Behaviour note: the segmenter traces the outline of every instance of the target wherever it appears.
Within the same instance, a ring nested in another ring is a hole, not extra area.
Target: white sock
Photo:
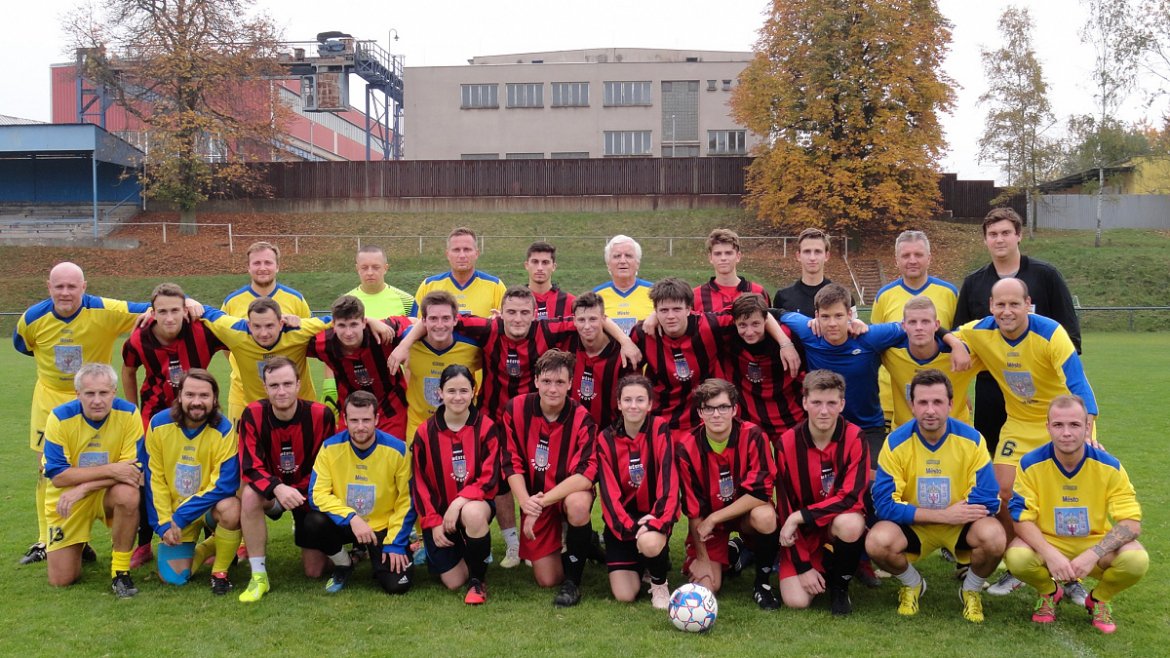
[[[982,591],[983,586],[987,578],[976,575],[973,570],[969,569],[963,583],[962,588],[965,591]]]
[[[513,528],[502,529],[501,533],[507,547],[517,547],[519,543],[519,534],[517,528],[513,527]]]
[[[254,557],[250,556],[248,557],[252,574],[259,574],[266,573],[266,560],[265,556]]]
[[[347,550],[343,547],[338,553],[328,556],[329,558],[335,566],[352,566],[352,561]]]
[[[911,587],[916,587],[920,586],[922,579],[920,574],[913,565],[909,565],[905,572],[904,572],[895,576],[904,586]]]

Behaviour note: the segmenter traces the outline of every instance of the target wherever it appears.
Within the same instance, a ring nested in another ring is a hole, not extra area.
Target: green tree
[[[1022,192],[1027,193],[1033,206],[1032,216],[1034,222],[1038,182],[1049,175],[1056,161],[1055,140],[1044,137],[1044,132],[1057,122],[1047,96],[1047,87],[1041,65],[1032,46],[1033,23],[1028,9],[1008,6],[1000,16],[998,27],[1003,43],[996,50],[980,49],[989,89],[979,96],[979,103],[988,106],[984,129],[979,141],[979,161],[996,164],[1006,177],[1007,184],[1004,196],[1010,197]]]
[[[952,107],[953,95],[949,79],[941,72],[941,62],[950,43],[950,27],[933,0],[774,0],[755,47],[755,57],[742,74],[731,101],[733,117],[763,138],[748,173],[746,203],[762,218],[794,228],[816,224],[834,231],[883,231],[932,215],[938,208],[937,162],[945,147],[938,114]]]
[[[1069,175],[1095,170],[1100,162],[1106,167],[1118,164],[1137,156],[1152,154],[1151,137],[1158,138],[1157,134],[1141,126],[1129,125],[1110,117],[1104,125],[1100,125],[1098,117],[1094,115],[1076,115],[1068,119],[1065,148],[1060,166],[1060,174]]]
[[[195,232],[195,207],[210,197],[230,188],[255,190],[261,185],[256,169],[245,166],[247,162],[272,160],[290,110],[280,101],[274,84],[264,78],[281,73],[274,60],[278,44],[278,32],[268,17],[252,13],[253,0],[104,0],[100,7],[80,6],[67,20],[73,44],[81,53],[85,77],[106,87],[121,106],[142,124],[147,160],[141,177],[146,197],[173,204],[179,209],[184,232]]]

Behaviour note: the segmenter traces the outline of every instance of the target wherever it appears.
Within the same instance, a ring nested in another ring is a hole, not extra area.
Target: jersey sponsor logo
[[[279,468],[282,473],[287,475],[295,473],[297,469],[296,456],[291,445],[286,445],[282,446],[279,458]]]
[[[515,378],[520,377],[521,373],[520,360],[518,352],[514,349],[510,348],[506,356],[506,371],[509,376]]]
[[[547,319],[548,315],[546,303],[542,302],[538,302],[536,310],[536,320],[542,320]]]
[[[613,317],[612,319],[623,332],[629,335],[633,328],[637,322],[637,319],[633,317]]]
[[[351,483],[347,485],[346,500],[346,504],[351,508],[355,510],[356,514],[364,518],[373,510],[376,498],[376,485],[364,485]]]
[[[747,363],[746,376],[749,381],[753,383],[761,383],[763,380],[763,373],[759,364],[753,360]]]
[[[950,506],[950,479],[946,477],[925,477],[917,479],[917,501],[919,506],[928,509],[942,510]]]
[[[185,372],[180,361],[177,356],[172,355],[169,359],[168,368],[168,380],[172,387],[177,389]]]
[[[1031,373],[1027,371],[1004,371],[1003,375],[1006,383],[1010,391],[1017,397],[1030,402],[1034,397],[1036,393],[1036,387]]]
[[[261,360],[256,362],[257,375],[261,382],[264,382],[264,372],[265,360]]]
[[[854,348],[856,349],[852,350],[851,355],[856,356],[862,353],[862,350],[859,348]]]
[[[465,481],[468,474],[465,455],[461,445],[455,445],[452,451],[452,478],[458,483],[462,485]]]
[[[734,497],[735,486],[733,478],[729,468],[725,466],[721,466],[719,476],[719,487],[718,496],[721,501],[725,503],[730,503]]]
[[[199,491],[202,480],[202,465],[196,464],[191,464],[177,463],[175,467],[175,488],[181,497],[187,498],[194,495]]]
[[[80,454],[78,458],[78,467],[84,467],[103,466],[109,464],[109,452],[87,451]]]
[[[590,401],[594,398],[596,393],[593,373],[588,370],[583,371],[579,388],[579,398],[583,401]]]
[[[439,377],[424,377],[424,398],[429,404],[436,407],[441,404]]]
[[[628,467],[629,473],[629,482],[632,487],[639,488],[645,480],[645,469],[640,459],[640,455],[635,454],[631,454]]]
[[[821,488],[821,497],[827,497],[832,489],[835,481],[835,474],[833,468],[830,466],[823,466],[820,474]]]
[[[82,347],[79,345],[56,345],[54,348],[54,365],[62,374],[75,374],[80,368],[83,362]]]
[[[675,377],[680,381],[688,381],[692,378],[693,373],[682,351],[675,349],[672,354],[675,372]]]
[[[359,362],[354,365],[354,379],[357,387],[366,390],[372,387],[373,381],[365,365]]]
[[[1090,527],[1087,507],[1056,507],[1054,511],[1054,523],[1057,536],[1084,537],[1089,535]]]
[[[549,437],[542,434],[539,439],[532,462],[534,469],[538,472],[542,472],[548,469],[549,463]]]

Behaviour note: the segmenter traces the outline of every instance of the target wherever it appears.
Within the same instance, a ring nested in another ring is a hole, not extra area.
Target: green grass
[[[1101,403],[1100,437],[1128,468],[1145,512],[1143,541],[1151,553],[1153,567],[1146,581],[1117,599],[1118,634],[1105,638],[1090,627],[1085,612],[1062,605],[1056,626],[1041,629],[1030,623],[1031,594],[984,598],[988,622],[978,627],[962,621],[949,565],[932,557],[922,567],[931,585],[918,617],[904,620],[896,615],[896,586],[888,581],[879,591],[854,591],[855,614],[845,621],[831,618],[822,602],[811,611],[758,612],[750,600],[750,577],[729,581],[719,596],[720,617],[713,632],[703,637],[680,633],[644,599],[630,606],[611,600],[604,571],[592,564],[586,569],[585,598],[580,607],[561,612],[550,607],[552,593],[535,587],[527,568],[489,570],[491,602],[478,610],[464,607],[461,594],[450,593],[424,574],[411,594],[393,599],[375,589],[363,564],[351,588],[335,597],[324,594],[321,581],[308,581],[300,573],[287,519],[272,528],[268,562],[276,589],[259,605],[245,608],[234,597],[212,598],[202,578],[183,588],[164,586],[144,568],[135,575],[143,593],[133,600],[115,601],[108,590],[109,535],[98,525],[94,542],[102,560],[85,568],[82,582],[65,590],[48,587],[43,566],[18,567],[15,563],[36,531],[31,504],[35,467],[25,437],[34,362],[7,349],[0,352],[0,412],[8,421],[0,454],[0,528],[0,571],[6,600],[5,629],[0,635],[0,655],[313,655],[688,655],[924,656],[945,655],[1151,655],[1159,652],[1170,617],[1163,595],[1170,583],[1165,540],[1170,523],[1170,489],[1164,475],[1170,468],[1170,456],[1164,445],[1170,423],[1162,405],[1170,388],[1170,362],[1162,335],[1089,333],[1085,340],[1085,365]],[[246,567],[236,567],[232,575],[239,587],[246,581]],[[677,567],[682,555],[679,532],[672,547]]]

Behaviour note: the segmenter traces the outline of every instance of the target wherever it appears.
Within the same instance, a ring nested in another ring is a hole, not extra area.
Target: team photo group
[[[912,617],[928,601],[974,623],[984,623],[983,598],[1024,590],[1036,599],[1031,621],[1051,625],[1060,613],[1112,634],[1114,598],[1148,572],[1149,555],[1139,542],[1142,513],[1126,471],[1096,434],[1097,399],[1081,364],[1079,325],[1071,294],[1056,268],[1020,253],[1022,221],[1011,209],[995,209],[981,225],[990,261],[957,286],[930,275],[930,240],[922,231],[905,231],[891,244],[900,276],[878,291],[868,324],[860,321],[851,289],[825,278],[831,238],[811,228],[796,239],[801,278],[772,294],[739,274],[740,238],[730,229],[711,230],[705,247],[714,275],[699,286],[671,276],[652,283],[639,277],[643,249],[632,237],[616,235],[603,248],[608,280],[576,296],[555,286],[556,247],[535,241],[525,253],[526,284],[509,286],[477,268],[478,236],[466,227],[453,229],[445,243],[450,270],[424,279],[414,294],[387,285],[388,262],[381,248],[363,245],[355,256],[359,284],[316,318],[301,293],[279,282],[278,245],[259,241],[247,249],[248,282],[217,305],[190,298],[174,283],[159,283],[147,302],[121,301],[90,292],[80,265],[62,261],[48,272],[48,298],[24,311],[13,334],[14,348],[37,361],[28,439],[40,467],[35,496],[38,537],[19,562],[46,568],[50,586],[69,586],[81,577],[83,563],[104,559],[90,542],[95,521],[109,526],[111,591],[133,598],[148,568],[165,584],[182,585],[208,572],[211,592],[256,605],[274,588],[265,559],[270,520],[289,514],[305,577],[324,580],[327,593],[373,584],[391,595],[440,583],[472,605],[487,603],[491,568],[527,569],[561,609],[580,603],[587,564],[604,566],[613,598],[670,608],[672,579],[716,596],[730,574],[754,576],[751,598],[762,611],[826,605],[835,616],[852,613],[851,583],[879,587],[883,577],[898,581],[890,612]],[[914,564],[935,551],[954,564],[954,582],[930,584],[949,595],[923,599],[928,584]],[[231,362],[228,382],[207,371],[217,351]],[[324,365],[324,390],[315,390],[308,359]],[[237,590],[230,577],[247,563],[251,577]],[[110,363],[124,335],[120,373]]]

